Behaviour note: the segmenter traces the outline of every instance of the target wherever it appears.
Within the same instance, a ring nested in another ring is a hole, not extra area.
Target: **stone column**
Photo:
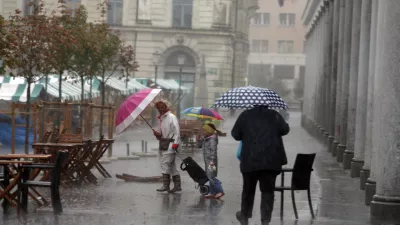
[[[380,91],[378,82],[381,78],[379,77],[383,76],[381,64],[383,59],[382,57],[384,49],[380,44],[382,43],[384,37],[382,32],[390,32],[385,28],[384,15],[383,17],[384,12],[381,11],[381,1],[377,1],[377,22],[375,46],[375,56],[374,71],[373,69],[374,76],[372,80],[373,89],[372,92],[373,93],[372,98],[371,127],[371,143],[372,147],[371,156],[371,164],[370,175],[367,181],[366,185],[365,200],[367,205],[371,205],[370,204],[376,192],[377,178],[380,175],[377,173],[379,168],[384,165],[379,165],[377,158],[379,154],[383,154],[383,152],[380,148],[380,141],[381,136],[380,131],[380,125],[381,119],[380,110],[380,103],[382,94]]]
[[[372,139],[373,121],[373,106],[374,86],[376,51],[377,26],[378,16],[378,0],[372,0],[371,13],[371,23],[370,46],[369,61],[368,78],[367,111],[366,130],[365,149],[364,164],[363,168],[360,173],[360,187],[363,191],[368,185],[368,190],[366,190],[366,204],[369,204],[373,194],[368,193],[374,193],[375,187],[375,181],[369,180],[368,179],[370,176],[371,166],[373,151]],[[371,196],[368,200],[367,196]]]
[[[357,98],[357,86],[358,76],[359,56],[359,52],[361,16],[361,4],[362,0],[353,0],[352,30],[351,47],[350,69],[349,78],[349,97],[348,102],[347,135],[347,140],[346,149],[343,155],[343,169],[350,169],[351,161],[354,156],[355,127],[356,114]]]
[[[359,57],[358,82],[357,93],[357,104],[356,115],[357,113],[355,128],[355,136],[354,157],[351,163],[351,177],[359,177],[361,169],[364,163],[364,158],[366,135],[366,122],[367,106],[368,84],[369,55],[370,51],[369,44],[370,46],[371,20],[371,12],[372,0],[363,0],[362,3],[361,30],[360,46]]]
[[[400,56],[398,46],[400,46],[400,1],[396,0],[379,1],[378,15],[377,62],[376,60],[374,91],[374,106],[375,108],[373,116],[374,120],[373,145],[377,147],[379,154],[376,154],[376,192],[371,203],[370,213],[371,213],[371,222],[383,224],[400,224],[400,131],[400,119],[399,115],[400,109],[400,79],[399,75],[400,67]]]
[[[339,129],[340,133],[340,142],[337,149],[337,161],[342,163],[343,159],[343,153],[346,148],[347,138],[347,124],[348,104],[349,92],[350,64],[351,44],[352,22],[352,12],[353,10],[352,5],[353,1],[347,1],[345,8],[345,25],[343,51],[344,51],[342,60],[343,60],[342,80],[341,84],[342,84],[341,102],[340,125]]]
[[[319,10],[318,23],[317,28],[318,26],[318,58],[317,65],[318,63],[317,84],[317,90],[316,94],[317,100],[317,108],[315,108],[317,117],[317,129],[316,136],[320,141],[320,133],[324,131],[322,118],[323,112],[323,95],[322,91],[323,87],[323,76],[324,60],[323,56],[324,36],[324,11],[323,7]]]
[[[325,117],[326,115],[324,126],[325,124],[325,130],[323,136],[325,145],[329,146],[328,145],[328,137],[331,135],[330,130],[330,126],[331,114],[330,110],[331,98],[330,100],[331,92],[331,88],[330,90],[331,84],[330,75],[331,71],[332,43],[333,37],[332,39],[333,29],[333,3],[329,4],[329,1],[325,1],[326,5],[326,9],[325,34],[326,35],[325,40],[326,43],[324,53],[325,51],[324,60],[325,58],[324,79],[324,100],[325,104],[324,107]]]
[[[314,131],[313,131],[315,135],[317,135],[321,127],[319,114],[320,110],[320,103],[319,101],[320,97],[319,93],[320,83],[320,70],[321,56],[320,58],[321,50],[320,51],[321,43],[321,31],[320,33],[321,28],[320,23],[321,25],[321,13],[320,10],[317,14],[315,30],[315,43],[316,47],[315,52],[316,61],[315,76],[315,85],[313,95],[314,93],[314,121],[316,126]]]
[[[299,80],[300,76],[300,65],[295,65],[294,71],[295,69],[294,74],[294,76],[295,80]]]
[[[315,60],[315,26],[313,23],[310,29],[310,36],[307,42],[308,42],[308,51],[307,58],[308,64],[307,68],[308,68],[306,75],[307,81],[307,93],[308,91],[307,98],[307,108],[308,120],[308,124],[307,126],[309,131],[311,131],[312,125],[314,121],[313,107],[314,107],[313,95],[314,89],[314,83],[316,78],[315,75],[315,69],[316,65],[312,62]]]
[[[319,93],[320,72],[320,12],[318,12],[318,13],[315,24],[315,31],[314,29],[315,34],[314,38],[315,46],[315,50],[314,55],[316,64],[314,72],[315,80],[313,91],[313,97],[314,101],[313,114],[314,127],[313,131],[314,135],[316,135],[320,127],[319,120],[319,98],[318,91]]]
[[[333,3],[333,7],[331,6],[333,10],[332,27],[332,48],[331,65],[330,80],[331,87],[328,87],[331,89],[329,110],[330,112],[330,119],[328,143],[328,152],[332,152],[335,135],[336,107],[336,97],[337,93],[336,88],[337,84],[338,62],[338,58],[339,36],[339,28],[340,0],[334,0]]]
[[[327,8],[325,3],[321,8],[320,27],[321,36],[320,37],[320,73],[320,79],[319,92],[318,97],[319,95],[319,101],[320,109],[318,113],[319,113],[319,121],[320,127],[318,135],[318,138],[322,141],[327,128],[326,125],[326,116],[327,116],[325,108],[326,104],[325,100],[326,92],[325,88],[326,82],[326,78],[325,74],[326,64],[327,59],[326,56],[326,49],[327,41],[326,43],[327,31],[326,21],[327,19]]]
[[[339,17],[338,40],[338,51],[337,74],[337,82],[336,91],[335,114],[335,139],[332,146],[332,155],[335,156],[337,155],[337,148],[339,144],[340,140],[340,134],[341,112],[342,84],[343,67],[344,45],[345,22],[345,14],[346,4],[349,4],[344,0],[340,0],[339,7],[340,11],[339,12]]]
[[[310,28],[307,39],[306,46],[306,59],[305,92],[305,104],[303,107],[303,113],[304,111],[306,115],[305,122],[305,127],[310,133],[310,129],[312,124],[313,117],[312,116],[312,91],[314,76],[314,68],[315,64],[313,62],[314,58],[313,53],[314,55],[314,41],[313,43],[314,37],[314,32],[313,25],[311,25]]]
[[[304,52],[306,57],[305,60],[305,67],[304,88],[303,86],[304,90],[302,105],[301,110],[302,114],[301,119],[301,124],[304,129],[307,129],[308,121],[308,116],[309,118],[308,111],[308,92],[307,87],[308,89],[308,83],[307,83],[309,75],[308,77],[309,72],[310,74],[309,65],[309,61],[310,57],[309,50],[309,43],[310,33],[309,29],[306,33],[305,38],[305,46]]]

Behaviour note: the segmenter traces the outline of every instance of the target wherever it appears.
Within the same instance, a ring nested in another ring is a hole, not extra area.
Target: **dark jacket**
[[[231,133],[235,140],[242,141],[242,147],[240,168],[242,172],[250,172],[264,170],[272,170],[279,171],[287,162],[285,150],[283,145],[282,136],[288,134],[290,129],[289,126],[278,112],[269,109],[265,107],[256,107],[252,109],[245,111],[239,116],[233,128]]]

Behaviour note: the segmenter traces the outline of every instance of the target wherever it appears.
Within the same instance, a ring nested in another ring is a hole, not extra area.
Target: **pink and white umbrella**
[[[115,121],[116,131],[117,135],[121,133],[138,117],[153,100],[161,91],[161,89],[156,89],[146,88],[128,97],[121,105],[117,113]]]

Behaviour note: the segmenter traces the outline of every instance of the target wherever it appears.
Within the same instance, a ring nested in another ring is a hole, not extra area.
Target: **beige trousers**
[[[179,171],[177,169],[175,161],[176,156],[177,155],[173,153],[171,154],[160,154],[160,158],[161,172],[163,174],[170,174],[168,175],[174,176],[179,175]]]

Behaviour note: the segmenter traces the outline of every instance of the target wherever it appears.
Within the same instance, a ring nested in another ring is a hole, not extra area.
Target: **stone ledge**
[[[118,160],[138,160],[141,158],[138,156],[124,156],[120,157],[117,157]]]
[[[141,157],[156,157],[159,155],[156,153],[152,153],[146,152],[148,153],[144,152],[131,152],[131,155]]]
[[[106,164],[111,164],[111,160],[107,159],[103,159],[99,160],[99,163],[103,165]]]

